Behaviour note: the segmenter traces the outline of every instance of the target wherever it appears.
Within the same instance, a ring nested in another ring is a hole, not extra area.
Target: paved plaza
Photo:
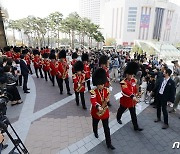
[[[139,125],[145,130],[141,132],[135,132],[131,124],[129,111],[123,114],[122,120],[123,124],[121,125],[117,124],[115,117],[120,102],[115,100],[114,96],[120,91],[120,87],[119,83],[112,83],[111,101],[112,107],[110,107],[110,124],[112,140],[112,144],[117,148],[113,151],[109,151],[106,147],[104,139],[104,135],[101,122],[99,125],[99,139],[95,138],[92,131],[92,125],[90,113],[90,95],[87,91],[85,94],[86,104],[88,108],[88,111],[83,110],[81,105],[77,107],[74,99],[75,95],[68,96],[66,91],[60,96],[58,86],[53,87],[50,81],[47,82],[43,79],[37,79],[34,75],[30,75],[28,83],[31,93],[26,95],[23,92],[21,87],[18,88],[25,103],[13,107],[8,105],[7,115],[16,131],[17,131],[20,137],[23,141],[31,154],[59,154],[63,153],[66,154],[70,153],[79,154],[87,153],[96,154],[114,153],[135,154],[154,154],[158,153],[167,154],[180,154],[180,149],[171,149],[174,142],[180,141],[180,112],[178,112],[169,116],[170,128],[166,130],[161,129],[163,123],[155,123],[153,122],[156,117],[156,110],[150,106],[141,102],[142,110],[137,110]],[[9,145],[8,149],[3,151],[3,154],[7,154],[13,146],[10,141],[6,139]],[[72,84],[72,80],[70,79],[71,92],[73,92]]]

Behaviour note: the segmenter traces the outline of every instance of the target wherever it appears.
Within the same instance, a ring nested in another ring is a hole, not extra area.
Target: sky
[[[64,15],[65,16],[72,12],[79,12],[79,0],[0,0],[0,4],[1,3],[3,7],[7,8],[9,16],[9,18],[14,20],[26,17],[29,15],[33,15],[37,17],[41,17],[42,18],[47,16],[51,13],[57,11],[58,11]]]
[[[70,13],[73,12],[79,12],[79,0],[0,0],[0,2],[4,7],[8,9],[9,17],[9,19],[14,19],[12,20],[23,18],[28,16],[29,15],[33,15],[37,17],[41,17],[42,18],[47,16],[51,13],[57,11],[61,12],[65,17]],[[180,0],[169,0],[172,2],[179,5],[180,7]]]

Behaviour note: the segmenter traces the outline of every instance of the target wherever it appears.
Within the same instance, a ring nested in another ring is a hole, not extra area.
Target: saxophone
[[[68,74],[67,64],[65,64],[63,70],[64,70],[62,76],[63,81],[65,78],[66,80],[67,72]]]
[[[76,92],[80,92],[80,91],[83,87],[82,82],[83,84],[83,81],[80,77],[80,81],[78,83],[78,87],[76,88]]]
[[[101,99],[102,105],[100,106],[104,109],[101,111],[100,110],[96,113],[100,118],[103,114],[104,116],[104,114],[108,108],[107,102],[108,104],[109,100],[109,95],[110,97],[109,93],[106,99],[105,99],[101,97]]]

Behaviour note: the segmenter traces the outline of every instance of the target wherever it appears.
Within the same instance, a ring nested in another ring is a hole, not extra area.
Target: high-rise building
[[[100,18],[101,14],[101,5],[103,1],[103,3],[109,0],[80,0],[80,16],[82,17],[86,17],[92,21],[94,23],[100,25],[101,21],[100,20],[101,16]]]
[[[103,25],[103,31],[105,38],[116,38],[117,44],[128,45],[133,45],[134,40],[138,39],[143,40],[154,40],[152,39],[174,43],[179,39],[180,35],[180,28],[179,30],[180,22],[180,15],[179,13],[180,7],[172,3],[167,0],[112,0],[105,3],[104,8],[102,13],[104,16],[103,21],[101,25]]]

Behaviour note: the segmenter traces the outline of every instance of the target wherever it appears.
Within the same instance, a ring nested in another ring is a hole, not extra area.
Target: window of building
[[[129,7],[129,10],[137,10],[137,7]]]
[[[137,7],[129,7],[128,13],[128,17],[127,30],[129,32],[135,32],[136,24],[137,11]]]

